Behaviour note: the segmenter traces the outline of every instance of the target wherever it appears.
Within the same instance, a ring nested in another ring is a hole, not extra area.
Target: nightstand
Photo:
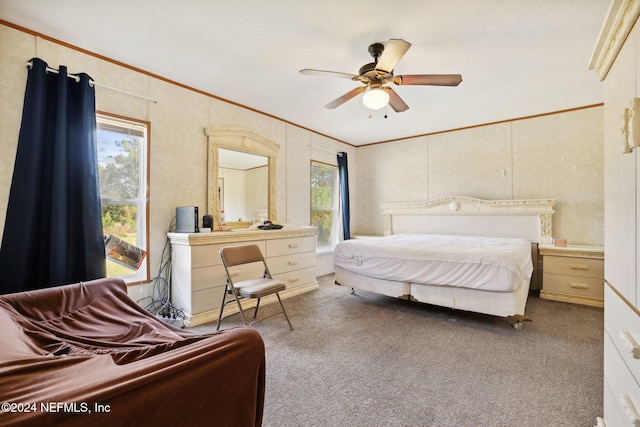
[[[604,250],[603,246],[570,245],[566,247],[556,247],[549,245],[539,245],[539,251],[543,258],[543,283],[540,298],[600,307],[604,307]]]

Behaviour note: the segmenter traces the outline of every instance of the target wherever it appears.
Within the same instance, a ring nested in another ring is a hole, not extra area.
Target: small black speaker
[[[210,215],[204,215],[202,219],[202,228],[206,228],[213,229],[213,217]]]
[[[199,220],[198,207],[196,206],[189,206],[185,207],[176,207],[176,232],[181,233],[197,233],[199,230],[198,224]]]

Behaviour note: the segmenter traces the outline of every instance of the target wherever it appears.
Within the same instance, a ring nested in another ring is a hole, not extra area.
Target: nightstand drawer
[[[543,275],[543,290],[546,292],[553,292],[573,295],[591,298],[604,299],[604,279],[600,278],[582,277],[573,275],[555,274],[546,273],[546,263],[545,265],[545,271]]]
[[[548,256],[544,256],[543,267],[545,273],[552,273],[556,274],[576,276],[598,278],[604,278],[604,262],[600,259],[594,259],[573,257],[555,256]]]

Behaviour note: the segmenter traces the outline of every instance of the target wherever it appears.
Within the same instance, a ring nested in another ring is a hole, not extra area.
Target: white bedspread
[[[526,279],[530,279],[533,269],[531,254],[531,243],[524,239],[422,234],[401,234],[381,238],[348,240],[337,244],[335,251],[335,265],[350,271],[367,276],[388,280],[434,285],[445,285],[495,291],[513,291]]]

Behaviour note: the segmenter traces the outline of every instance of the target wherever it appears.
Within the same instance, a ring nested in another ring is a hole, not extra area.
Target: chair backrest
[[[259,247],[254,244],[248,245],[222,248],[219,252],[223,262],[227,267],[255,262],[265,262],[263,255]]]

